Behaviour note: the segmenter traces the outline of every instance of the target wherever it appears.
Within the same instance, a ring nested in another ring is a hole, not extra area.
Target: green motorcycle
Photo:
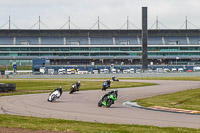
[[[118,93],[118,92],[119,91],[116,90],[112,91],[106,94],[102,97],[98,103],[98,107],[100,107],[104,106],[108,108],[113,104],[115,103],[113,102],[117,99]]]

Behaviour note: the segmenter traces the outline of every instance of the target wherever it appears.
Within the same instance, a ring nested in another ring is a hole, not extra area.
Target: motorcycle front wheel
[[[100,98],[100,101],[98,103],[98,107],[102,107],[102,100]]]
[[[108,108],[112,105],[113,101],[114,100],[109,99],[107,102],[106,108],[107,107]]]
[[[55,100],[56,96],[55,94],[54,94],[50,96],[50,100],[48,97],[48,101],[50,102],[53,102]]]

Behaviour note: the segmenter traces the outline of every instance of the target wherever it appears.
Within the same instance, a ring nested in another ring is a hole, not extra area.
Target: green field
[[[160,106],[174,108],[184,109],[191,110],[195,110],[200,111],[200,88],[196,89],[194,89],[178,92],[175,93],[162,95],[158,96],[153,96],[155,97],[140,99],[134,101],[139,103],[138,104],[146,107],[155,106]]]
[[[7,66],[0,66],[0,71],[11,70],[13,70],[13,66],[9,65]],[[18,64],[17,69],[18,70],[32,70],[32,66],[19,66]]]
[[[42,130],[65,131],[76,131],[82,133],[112,133],[116,132],[121,133],[140,133],[138,132],[147,133],[190,133],[200,133],[200,129],[196,129],[175,127],[164,127],[148,126],[136,125],[114,124],[107,124],[97,123],[85,122],[66,120],[47,118],[28,117],[0,114],[0,127],[5,127],[20,128],[36,130]],[[168,107],[183,108],[192,110],[200,110],[200,89],[192,89],[194,90],[189,90],[181,92],[148,98],[136,100],[140,105],[147,106],[153,106],[155,105]],[[77,81],[66,79],[50,79],[38,80],[34,79],[30,80],[22,79],[16,80],[0,80],[0,82],[9,83],[16,83],[17,87],[17,91],[23,94],[36,92],[43,91],[50,91],[59,86],[62,86],[65,91],[68,91],[72,83]],[[150,85],[156,85],[154,84],[143,83],[125,82],[111,82],[111,88],[115,88],[134,87]],[[83,78],[81,81],[82,87],[81,85],[81,90],[90,90],[101,89],[102,81],[83,81]],[[192,80],[199,81],[200,77],[182,77],[180,78],[155,78],[153,79],[168,80]],[[149,79],[147,78],[138,78],[141,79]],[[160,104],[154,104],[158,102]],[[127,78],[125,79],[131,79]],[[132,79],[136,78],[131,78]]]
[[[10,115],[0,115],[0,126],[3,127],[9,127],[20,128],[36,130],[44,130],[65,131],[76,131],[82,133],[141,133],[139,132],[146,133],[196,133],[200,133],[200,129],[181,128],[177,127],[163,127],[147,126],[135,125],[115,124],[105,124],[97,123],[85,122],[66,120],[57,119],[47,118],[27,117]]]
[[[0,96],[8,95],[21,94],[35,93],[44,92],[48,92],[53,90],[54,89],[59,87],[60,85],[63,89],[63,91],[69,91],[70,88],[73,83],[78,82],[74,80],[64,79],[42,79],[44,80],[31,79],[25,80],[27,79],[20,79],[12,80],[14,79],[9,80],[9,79],[7,80],[0,80],[0,82],[5,83],[16,83],[16,91],[18,92],[8,93],[10,94],[3,93],[5,94],[0,94]],[[136,87],[142,86],[157,85],[152,83],[147,83],[129,82],[111,82],[111,86],[109,89],[119,88]],[[96,90],[101,89],[102,83],[104,81],[85,81],[81,80],[81,86],[80,90]]]
[[[133,80],[178,80],[193,81],[200,81],[200,77],[144,77],[138,78],[140,77],[137,77],[133,78],[119,78],[121,79],[125,79],[123,80],[127,79],[128,81],[128,79]]]

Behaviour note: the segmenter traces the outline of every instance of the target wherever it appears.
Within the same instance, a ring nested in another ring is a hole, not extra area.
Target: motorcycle
[[[73,94],[74,92],[79,91],[80,85],[78,88],[76,84],[72,84],[72,88],[71,86],[69,94]]]
[[[50,93],[48,98],[47,101],[52,102],[61,97],[62,93],[62,88],[60,87],[56,89],[55,89]]]
[[[107,91],[105,90],[111,86],[105,81],[104,83],[103,81],[102,87],[102,91]]]
[[[113,82],[114,81],[118,81],[119,83],[119,79],[116,77],[112,77]]]
[[[104,106],[108,108],[113,104],[114,104],[114,102],[117,98],[118,94],[117,90],[116,90],[109,92],[109,93],[104,95],[99,101],[98,103],[98,107],[100,107]]]

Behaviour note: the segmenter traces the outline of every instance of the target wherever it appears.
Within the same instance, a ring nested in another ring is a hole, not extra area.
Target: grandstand
[[[20,65],[28,65],[32,63],[32,59],[41,58],[45,58],[49,64],[54,65],[101,65],[103,64],[108,65],[112,64],[119,65],[123,64],[128,65],[136,65],[141,64],[142,55],[141,53],[142,49],[142,45],[141,30],[103,30],[99,29],[95,30],[78,30],[74,29],[62,30],[23,30],[5,29],[0,31],[0,65],[11,65],[16,63]],[[164,30],[157,29],[155,30],[148,30],[148,53],[149,63],[158,64],[181,64],[186,65],[189,63],[198,63],[200,56],[200,30],[196,29],[174,30],[162,29]]]

